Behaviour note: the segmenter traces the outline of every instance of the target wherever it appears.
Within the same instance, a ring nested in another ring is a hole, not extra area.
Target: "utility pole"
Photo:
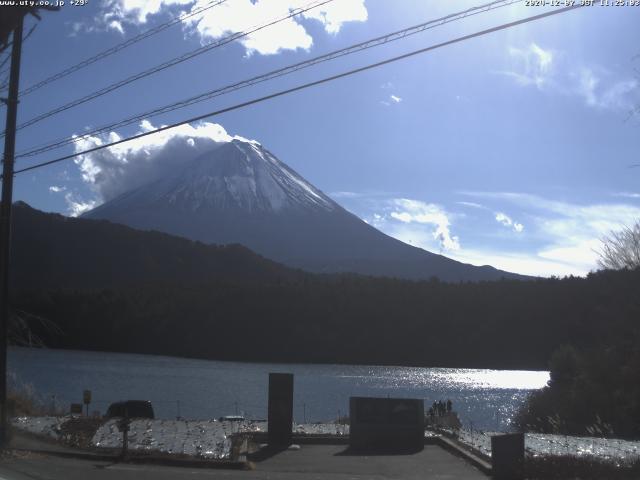
[[[7,105],[6,128],[3,164],[2,191],[0,210],[0,349],[0,448],[6,448],[8,441],[7,374],[7,354],[9,310],[9,265],[10,255],[11,221],[16,127],[18,100],[20,67],[23,27],[23,17],[21,16],[13,32],[13,38],[8,97],[5,101]]]

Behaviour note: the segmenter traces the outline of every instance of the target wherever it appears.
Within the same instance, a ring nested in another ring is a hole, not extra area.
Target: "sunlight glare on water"
[[[374,382],[378,384],[383,383],[392,388],[412,386],[413,387],[438,387],[450,389],[460,389],[469,390],[480,389],[531,390],[543,388],[549,380],[549,372],[545,371],[471,369],[437,368],[428,369],[422,368],[390,367],[373,367],[359,375],[340,375],[340,378],[346,379],[350,378],[357,382],[368,383]]]
[[[445,371],[436,371],[431,374],[437,377],[441,377],[445,381],[471,389],[475,388],[482,389],[490,388],[497,389],[523,389],[527,390],[543,388],[549,380],[549,372],[545,371],[498,370],[488,370],[448,369]]]

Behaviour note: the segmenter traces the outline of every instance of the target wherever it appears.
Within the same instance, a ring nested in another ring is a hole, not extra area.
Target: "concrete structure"
[[[496,435],[491,437],[492,461],[493,478],[500,479],[518,480],[523,478],[524,458],[524,434],[523,433],[512,434]]]
[[[405,450],[421,450],[424,445],[424,401],[419,399],[373,398],[361,397],[350,397],[350,446],[356,450],[382,450],[386,451]]]
[[[291,444],[293,421],[293,374],[285,373],[269,373],[269,380],[268,407],[268,441],[270,445],[277,446],[287,446]]]

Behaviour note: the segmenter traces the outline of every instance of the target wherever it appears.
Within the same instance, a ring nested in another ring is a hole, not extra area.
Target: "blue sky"
[[[534,275],[584,274],[596,268],[596,251],[603,234],[640,219],[640,168],[629,167],[640,162],[640,119],[630,114],[640,103],[640,7],[596,7],[578,10],[461,43],[331,83],[207,120],[223,127],[229,134],[255,139],[346,208],[391,236],[462,261]],[[19,131],[17,151],[95,127],[383,34],[481,4],[472,1],[366,0],[337,0],[299,17],[205,54]],[[176,26],[21,99],[20,122],[235,31],[244,30],[309,2],[298,0],[230,0],[185,25]],[[24,46],[21,84],[24,88],[83,59],[206,2],[191,0],[90,0],[86,6],[65,5],[59,13],[47,14]],[[110,157],[97,154],[16,176],[15,197],[39,209],[72,215],[110,198],[114,184],[127,185],[136,170],[122,167],[137,162],[151,162],[171,139],[223,132],[218,126],[202,124],[146,139],[113,152]],[[118,130],[110,137],[123,136],[244,101],[268,93],[544,11],[521,3],[449,24],[368,51],[349,56]],[[74,151],[71,147],[17,162],[18,168]],[[89,138],[76,149],[109,139]]]

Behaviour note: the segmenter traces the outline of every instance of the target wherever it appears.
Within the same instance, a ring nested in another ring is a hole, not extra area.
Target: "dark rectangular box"
[[[524,434],[520,433],[514,434],[507,434],[491,436],[492,462],[492,470],[494,478],[516,480],[523,478],[524,456],[525,447],[524,446]]]
[[[350,447],[357,450],[384,450],[388,451],[407,450],[420,450],[424,448],[424,402],[420,399],[350,397]]]
[[[269,373],[269,380],[268,407],[268,440],[270,445],[280,445],[287,446],[291,444],[292,438],[293,416],[293,374],[283,373]]]

